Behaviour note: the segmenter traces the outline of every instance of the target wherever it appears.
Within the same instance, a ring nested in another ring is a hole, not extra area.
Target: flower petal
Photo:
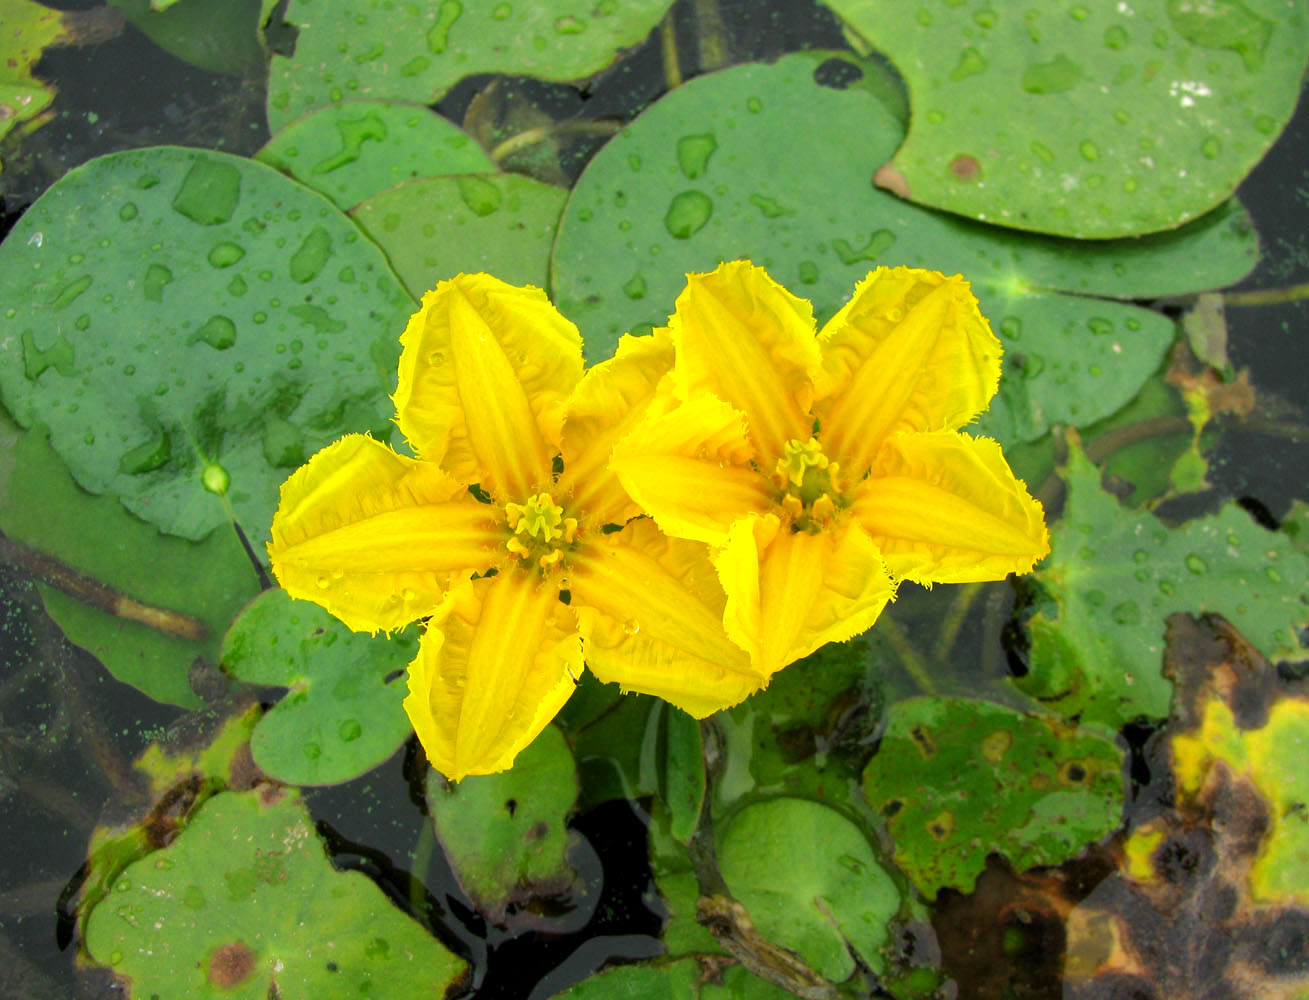
[[[677,351],[675,374],[678,396],[686,401],[705,391],[714,394],[745,414],[751,438],[764,463],[771,468],[789,439],[808,440],[813,429],[809,409],[814,394],[813,379],[820,366],[811,304],[796,297],[747,260],[721,264],[713,273],[689,275],[687,287],[678,298],[668,326]]]
[[[459,585],[427,627],[416,659],[408,669],[409,694],[403,703],[431,765],[453,782],[468,775],[493,773],[510,768],[516,755],[540,733],[568,699],[583,668],[580,639],[573,614],[559,599],[558,590],[532,573],[512,570]]]
[[[623,336],[614,357],[589,369],[566,404],[562,453],[565,468],[558,482],[558,493],[569,496],[571,509],[598,526],[608,523],[620,524],[641,513],[608,466],[614,445],[630,431],[647,409],[663,376],[673,367],[673,348],[665,330],[657,330],[653,336]]]
[[[438,463],[464,483],[478,482],[500,500],[521,500],[549,483],[563,415],[563,401],[580,380],[582,369],[581,342],[576,327],[557,312],[539,288],[512,286],[486,274],[463,274],[442,283],[424,295],[421,308],[411,318],[403,335],[396,402],[399,426],[419,457]]]
[[[876,269],[857,286],[851,301],[828,322],[819,335],[828,382],[824,387],[825,400],[815,408],[821,418],[823,447],[856,479],[868,468],[884,440],[896,431],[958,430],[986,408],[998,385],[1002,347],[982,315],[967,282],[958,276],[947,277],[935,271],[900,267]]]
[[[890,438],[874,465],[872,474],[859,487],[852,511],[883,551],[888,568],[894,576],[922,583],[998,580],[1011,572],[1026,573],[1050,550],[1041,504],[1030,496],[1023,482],[1013,475],[996,441],[950,432],[931,434],[905,434]]]
[[[664,393],[635,427],[615,448],[610,466],[629,495],[671,535],[721,545],[732,522],[748,513],[765,511],[772,505],[768,481],[750,466],[753,453],[741,412],[712,395],[700,394],[680,404]]]
[[[575,552],[570,563],[569,588],[585,641],[584,650],[588,667],[603,681],[619,683],[623,689],[657,695],[699,718],[741,701],[764,684],[764,678],[752,670],[747,655],[729,640],[721,624],[725,597],[703,544],[666,537],[648,519],[639,519]]]
[[[768,676],[831,641],[843,641],[871,627],[896,591],[875,544],[852,518],[841,519],[829,530],[814,534],[792,531],[774,516],[744,518],[732,526],[727,545],[714,555],[714,562],[728,599],[723,620],[729,636],[749,651],[756,669]]]
[[[280,505],[274,517],[268,550],[274,575],[290,595],[319,603],[355,631],[393,630],[434,612],[452,579],[488,567],[504,540],[504,526],[497,523],[495,509],[473,499],[464,487],[433,464],[398,455],[387,446],[364,435],[349,435],[318,452],[282,485]]]

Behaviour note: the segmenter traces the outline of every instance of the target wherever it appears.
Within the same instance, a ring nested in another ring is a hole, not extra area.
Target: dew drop
[[[801,283],[811,285],[818,282],[820,275],[819,270],[815,262],[811,260],[804,260],[798,263],[798,275]]]
[[[224,241],[211,248],[207,256],[208,263],[215,268],[224,268],[229,267],[236,263],[245,255],[245,251],[241,246],[229,241]]]
[[[236,328],[234,322],[229,318],[220,314],[215,314],[189,336],[187,340],[188,346],[202,341],[217,350],[225,350],[233,346],[236,340]]]
[[[208,158],[202,154],[197,154],[197,158],[188,172],[172,202],[172,209],[197,224],[206,226],[224,223],[232,217],[240,197],[241,174],[233,165]]]
[[[1209,567],[1207,562],[1204,558],[1197,554],[1192,553],[1186,556],[1184,561],[1187,568],[1190,572],[1196,575],[1203,575],[1208,571]]]
[[[138,208],[136,204],[132,202],[126,202],[120,208],[118,214],[121,221],[130,221],[136,218],[138,214]]]
[[[647,285],[646,281],[642,275],[638,273],[630,278],[623,286],[623,292],[629,299],[638,300],[644,297],[647,291]]]
[[[426,38],[427,47],[434,54],[440,54],[444,52],[447,46],[450,29],[463,12],[463,7],[459,0],[443,0],[437,13],[436,21],[427,33]]]
[[[157,302],[162,302],[164,289],[173,279],[173,275],[170,269],[160,264],[151,264],[147,270],[142,283],[143,294],[148,301]]]
[[[1141,620],[1141,611],[1136,602],[1128,600],[1117,605],[1110,612],[1111,617],[1118,625],[1127,625],[1138,624]]]
[[[1088,139],[1082,141],[1079,145],[1079,150],[1083,158],[1091,162],[1098,160],[1099,154],[1098,146],[1092,141]]]
[[[1084,78],[1081,66],[1060,52],[1047,62],[1029,61],[1020,80],[1020,85],[1025,92],[1038,95],[1062,93],[1072,89]]]
[[[361,724],[356,719],[346,719],[340,725],[338,732],[338,736],[342,742],[351,742],[359,738],[362,732]]]
[[[316,226],[307,235],[289,262],[289,274],[296,283],[304,284],[314,279],[322,270],[332,252],[330,233],[321,226]]]
[[[1126,29],[1119,25],[1112,25],[1104,32],[1104,44],[1109,48],[1115,50],[1120,50],[1126,47],[1129,42],[1129,37]]]
[[[313,742],[309,742],[303,745],[303,752],[306,758],[310,760],[315,760],[322,756],[322,747],[317,743]]]
[[[1112,321],[1102,317],[1093,317],[1089,319],[1087,324],[1092,333],[1098,335],[1104,335],[1111,334],[1116,327]]]
[[[1020,338],[1022,330],[1022,323],[1021,319],[1015,316],[1006,316],[1001,320],[999,328],[1001,335],[1007,339],[1015,340]]]
[[[623,627],[624,635],[633,636],[639,633],[641,627],[638,619],[630,619],[624,622]]]
[[[980,74],[987,69],[987,62],[978,49],[972,46],[965,46],[961,52],[955,67],[951,72],[950,77],[953,81],[959,81],[971,76]]]
[[[586,29],[586,22],[572,15],[565,15],[555,19],[553,27],[556,33],[563,35],[577,35],[583,33]]]
[[[1221,141],[1217,137],[1211,136],[1204,140],[1201,146],[1201,152],[1206,158],[1211,160],[1215,159],[1220,155],[1222,147]]]
[[[1270,582],[1277,583],[1283,582],[1283,576],[1277,569],[1271,566],[1267,566],[1264,571],[1266,576]]]
[[[319,575],[315,581],[317,586],[321,589],[328,589],[331,585],[331,581],[329,577],[325,575]]]
[[[501,206],[502,196],[500,190],[494,183],[481,177],[470,175],[460,175],[456,179],[458,189],[465,206],[478,217],[485,217],[496,211]]]
[[[675,195],[671,201],[664,220],[665,227],[669,234],[677,239],[687,239],[702,229],[709,221],[713,213],[713,203],[709,196],[700,191],[688,190]]]
[[[512,6],[508,3],[499,3],[492,9],[492,17],[496,20],[505,20],[512,15]]]
[[[679,167],[683,175],[689,179],[696,179],[704,175],[707,171],[710,160],[717,148],[716,138],[713,132],[681,136],[677,142],[677,156]]]

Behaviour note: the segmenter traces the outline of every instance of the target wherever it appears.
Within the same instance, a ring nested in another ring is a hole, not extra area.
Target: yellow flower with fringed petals
[[[708,543],[726,596],[725,627],[765,678],[828,641],[843,640],[871,627],[902,579],[921,583],[982,581],[1028,571],[1049,549],[1042,508],[1011,471],[995,441],[961,434],[959,430],[987,407],[999,383],[1001,349],[964,279],[913,268],[879,268],[858,285],[850,302],[817,333],[811,307],[746,260],[707,273],[690,275],[668,327],[676,355],[670,384],[615,450],[612,466],[630,494],[668,534]]]
[[[613,443],[641,417],[673,362],[667,336],[624,338],[614,358],[583,373],[580,336],[538,289],[512,287],[488,275],[460,275],[428,293],[403,334],[396,404],[398,425],[419,458],[409,458],[364,435],[350,435],[319,452],[284,484],[269,547],[273,571],[289,594],[318,602],[355,630],[391,630],[430,617],[409,675],[405,707],[432,765],[451,779],[503,770],[562,708],[585,664],[601,679],[662,697],[699,718],[739,701],[764,682],[723,630],[724,595],[702,544],[666,537],[639,512],[607,466]]]

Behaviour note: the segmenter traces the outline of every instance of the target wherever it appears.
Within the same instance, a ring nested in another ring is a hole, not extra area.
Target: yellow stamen
[[[789,515],[794,529],[816,532],[835,514],[840,502],[839,488],[835,485],[838,481],[839,464],[828,460],[817,437],[810,437],[805,443],[793,438],[784,445],[783,456],[776,464],[774,478],[781,494],[779,504],[783,512]]]
[[[524,504],[510,503],[505,505],[506,522],[514,533],[506,543],[506,547],[517,559],[534,562],[543,572],[560,564],[563,554],[560,544],[571,545],[576,537],[578,523],[575,518],[565,517],[563,508],[556,504],[548,493],[541,492],[530,497]]]

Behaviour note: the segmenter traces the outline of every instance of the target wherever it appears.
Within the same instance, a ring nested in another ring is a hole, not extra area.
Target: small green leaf
[[[510,283],[545,287],[548,277],[549,253],[568,192],[513,173],[430,177],[397,185],[365,199],[350,214],[384,251],[412,296],[419,297],[442,279],[464,272],[489,272]]]
[[[395,909],[378,887],[360,872],[334,870],[314,830],[313,821],[295,790],[266,786],[247,793],[224,792],[207,801],[172,844],[130,865],[86,921],[86,945],[91,958],[125,980],[133,996],[221,997],[259,1000],[270,995],[308,997],[373,995],[401,1000],[439,995],[462,979],[467,966],[410,919]]]
[[[874,970],[882,967],[879,952],[889,938],[889,924],[901,908],[901,895],[892,877],[883,869],[861,830],[837,811],[811,801],[783,797],[750,805],[737,812],[721,835],[716,846],[722,874],[733,896],[743,904],[757,930],[767,939],[797,952],[815,971],[832,981],[844,981],[855,969],[850,949]]]
[[[313,452],[349,431],[388,432],[400,333],[413,306],[381,254],[331,202],[262,164],[217,152],[161,146],[99,157],[67,173],[27,210],[0,247],[0,397],[20,425],[43,422],[78,483],[93,493],[115,493],[129,510],[168,533],[198,540],[235,516],[258,550],[268,530],[280,483]],[[216,464],[229,474],[229,488],[222,499],[205,487],[206,473]]]
[[[1166,616],[1176,612],[1220,612],[1260,651],[1272,658],[1309,659],[1299,634],[1309,616],[1309,557],[1296,549],[1287,533],[1266,531],[1234,502],[1214,514],[1171,528],[1152,514],[1127,510],[1100,486],[1099,473],[1078,447],[1071,448],[1065,475],[1069,491],[1064,516],[1052,533],[1052,552],[1033,577],[1050,599],[1029,622],[1032,643],[1030,673],[1015,682],[1020,689],[1062,714],[1117,727],[1136,718],[1162,719],[1169,714],[1171,686],[1161,673]]]
[[[416,179],[438,175],[495,170],[495,165],[475,141],[455,125],[421,105],[377,100],[354,100],[339,103],[302,117],[277,133],[254,157],[329,197],[339,208],[348,209],[385,188]]]
[[[913,110],[908,136],[878,178],[919,203],[1019,229],[1096,239],[1165,230],[1193,219],[1227,198],[1274,142],[1295,108],[1309,52],[1309,25],[1302,5],[1274,0],[1134,0],[1131,5],[1104,3],[1046,6],[1002,0],[968,12],[937,3],[919,5],[917,16],[908,16],[899,0],[826,0],[826,4],[903,73]]]
[[[567,829],[567,819],[579,795],[577,771],[570,748],[559,729],[549,725],[519,756],[510,770],[498,774],[469,777],[452,785],[435,771],[429,771],[426,782],[426,797],[435,831],[461,887],[487,919],[498,926],[511,922],[514,913],[533,901],[564,895],[574,888],[578,877],[567,858],[577,836]]]
[[[872,807],[884,816],[896,846],[895,861],[929,900],[944,886],[970,893],[991,852],[1003,853],[1017,870],[1060,863],[1120,825],[1122,802],[1122,754],[1105,735],[1072,727],[1056,717],[1025,715],[997,704],[969,699],[921,697],[894,704],[878,752],[864,772],[864,791]]]
[[[737,963],[716,971],[713,977],[705,976],[705,967],[695,958],[647,965],[628,965],[607,969],[557,995],[560,1000],[788,1000],[793,995],[750,973]]]
[[[42,584],[41,595],[48,612],[72,642],[90,651],[115,677],[159,701],[193,709],[201,704],[189,682],[189,671],[197,658],[217,663],[221,635],[241,607],[258,592],[258,578],[239,540],[229,525],[221,525],[199,542],[170,537],[128,513],[114,497],[94,497],[78,487],[40,429],[21,434],[4,418],[0,435],[12,465],[0,470],[0,528],[5,534],[63,562],[75,570],[139,602],[198,619],[208,632],[201,639],[186,639],[110,613]]]
[[[291,688],[258,724],[250,743],[255,762],[267,775],[290,784],[323,785],[348,781],[378,766],[393,754],[412,731],[401,704],[407,692],[402,673],[418,652],[415,627],[390,637],[353,633],[317,604],[293,600],[281,589],[263,592],[238,617],[223,639],[222,664],[234,677],[251,683]]]
[[[672,0],[556,0],[549,4],[488,0],[450,0],[421,4],[394,4],[389,0],[364,0],[346,16],[335,16],[324,0],[292,0],[284,17],[299,31],[294,56],[273,55],[269,73],[268,118],[272,132],[308,111],[362,93],[426,104],[437,102],[460,78],[481,73],[500,73],[566,82],[590,76],[607,66],[621,50],[635,45],[655,27]]]

